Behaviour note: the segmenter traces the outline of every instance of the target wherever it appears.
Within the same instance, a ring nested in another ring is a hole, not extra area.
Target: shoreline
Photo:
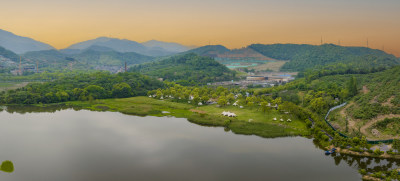
[[[394,159],[399,160],[400,158],[400,154],[398,155],[393,155],[386,153],[386,152],[380,155],[377,155],[373,153],[366,152],[366,151],[361,153],[359,152],[352,151],[348,149],[343,149],[338,147],[336,148],[335,146],[336,150],[336,152],[342,154],[354,156],[365,157],[375,158],[388,159]],[[325,147],[325,150],[329,150],[333,148],[335,147],[332,144],[331,146]]]

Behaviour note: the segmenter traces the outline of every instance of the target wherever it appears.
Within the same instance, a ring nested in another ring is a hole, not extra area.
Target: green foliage
[[[75,69],[98,69],[102,67],[107,68],[106,66],[112,66],[123,67],[125,62],[129,65],[138,64],[153,61],[154,58],[133,52],[122,53],[111,50],[105,51],[99,51],[95,49],[88,49],[83,51],[76,54],[66,54],[62,52],[55,50],[47,50],[41,51],[29,52],[23,55],[27,59],[34,62],[38,62],[41,69],[45,68],[46,69],[50,68],[57,69],[63,69],[67,67]]]
[[[10,173],[14,171],[14,167],[13,162],[12,162],[8,160],[4,161],[3,161],[0,168],[1,168],[2,171]]]
[[[378,148],[376,149],[372,152],[376,155],[378,155],[378,156],[383,154],[385,152],[383,151],[382,151]]]
[[[214,57],[219,54],[224,54],[228,52],[230,52],[230,50],[225,47],[221,45],[209,45],[205,46],[190,50],[184,53],[194,53],[198,55],[203,56]]]
[[[354,76],[353,75],[350,79],[350,81],[348,83],[347,87],[349,94],[349,96],[354,96],[358,93],[357,86],[357,82]]]
[[[387,54],[383,51],[371,49],[363,47],[344,47],[331,44],[325,44],[320,46],[310,45],[281,44],[268,45],[255,44],[250,46],[254,50],[268,57],[269,57],[281,60],[290,60],[281,68],[282,70],[299,71],[303,71],[310,68],[319,67],[332,64],[342,63],[358,67],[369,69],[373,67],[384,67],[398,65],[399,61],[392,55]]]
[[[163,83],[152,78],[135,73],[126,73],[112,74],[104,72],[97,72],[97,73],[73,75],[62,77],[53,81],[44,83],[33,83],[29,84],[25,87],[0,93],[0,103],[9,104],[26,104],[49,103],[54,103],[78,100],[82,100],[84,101],[89,100],[122,97],[127,97],[141,95],[145,95],[147,91],[163,87]]]
[[[182,85],[199,85],[217,81],[223,81],[235,79],[235,72],[228,69],[227,67],[208,57],[202,57],[195,54],[188,54],[184,55],[180,55],[172,57],[156,62],[138,65],[130,69],[130,71],[140,72],[141,73],[169,81],[175,81]]]
[[[367,173],[368,172],[364,169],[360,169],[358,172],[362,175],[366,175]]]
[[[112,96],[118,98],[129,97],[133,95],[132,93],[132,89],[130,85],[124,82],[122,83],[121,83],[113,85],[112,94]]]
[[[188,121],[201,125],[208,126],[220,126],[224,127],[228,125],[229,125],[230,121],[227,117],[223,117],[211,116],[207,114],[202,114],[194,113],[188,117]]]
[[[19,56],[13,52],[6,49],[0,46],[0,55],[4,57],[5,58],[11,59],[10,60],[15,62],[19,61]]]
[[[396,152],[400,152],[400,140],[398,139],[394,139],[393,142],[392,148],[396,150],[398,151]]]

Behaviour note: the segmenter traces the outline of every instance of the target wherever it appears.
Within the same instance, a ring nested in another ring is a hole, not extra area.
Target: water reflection
[[[98,181],[107,180],[230,180],[319,180],[356,180],[361,178],[357,171],[361,169],[373,172],[391,169],[400,165],[398,161],[378,158],[366,158],[354,156],[337,154],[325,156],[323,150],[309,139],[299,137],[268,139],[252,136],[236,135],[222,128],[215,128],[203,127],[190,123],[184,119],[128,116],[118,113],[81,111],[58,105],[44,108],[24,106],[25,107],[11,106],[0,113],[0,145],[9,145],[1,149],[0,157],[12,160],[18,165],[18,169],[12,174],[0,174],[0,180],[18,181],[23,180],[39,181],[52,180],[64,181],[75,180],[94,180]]]
[[[0,111],[1,113],[2,109],[9,113],[16,113],[20,114],[33,113],[53,113],[59,111],[70,109],[72,109],[78,111],[83,109],[76,107],[72,107],[61,104],[57,104],[53,105],[39,106],[21,105],[14,105],[1,108],[0,106]]]
[[[346,155],[338,153],[330,155],[333,158],[335,165],[339,165],[342,161],[351,167],[353,167],[359,169],[364,169],[368,172],[373,173],[371,172],[386,171],[397,168],[400,166],[400,161],[395,159],[386,159],[380,158],[364,157],[360,156]]]

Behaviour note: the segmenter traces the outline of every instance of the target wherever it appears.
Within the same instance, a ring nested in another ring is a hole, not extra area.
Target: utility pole
[[[125,60],[125,72],[127,72],[127,62]]]

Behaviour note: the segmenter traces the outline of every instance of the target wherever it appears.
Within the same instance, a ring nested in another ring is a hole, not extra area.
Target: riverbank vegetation
[[[145,95],[150,90],[163,87],[163,83],[153,78],[136,73],[125,73],[113,74],[106,72],[96,72],[98,73],[72,75],[58,78],[56,80],[43,83],[32,83],[22,88],[0,93],[0,103],[5,104],[38,104],[55,103],[79,100],[89,100],[111,98],[116,98],[136,96]]]
[[[146,97],[131,97],[133,98],[115,99],[106,99],[90,101],[81,101],[67,102],[66,105],[76,108],[93,110],[94,111],[111,111],[120,112],[126,114],[144,116],[170,116],[188,118],[188,121],[201,125],[210,126],[224,127],[226,131],[232,130],[231,131],[238,134],[255,135],[263,137],[303,136],[309,135],[306,123],[291,115],[287,115],[279,111],[274,109],[264,112],[255,108],[237,108],[233,106],[219,107],[216,105],[208,105],[200,106],[182,102],[175,102],[172,100],[159,99]],[[237,117],[227,117],[220,114],[223,110],[237,113]],[[293,119],[289,123],[287,119]],[[275,120],[271,117],[279,118]],[[281,122],[281,118],[286,120],[282,121]]]

